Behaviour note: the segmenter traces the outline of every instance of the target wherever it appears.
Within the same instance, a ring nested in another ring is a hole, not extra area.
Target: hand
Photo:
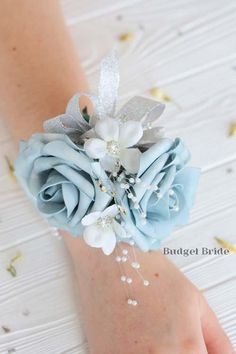
[[[170,261],[159,252],[145,254],[138,251],[138,258],[142,268],[142,272],[150,282],[150,287],[143,287],[137,277],[133,272],[133,291],[135,298],[139,301],[139,305],[135,307],[127,305],[124,287],[120,280],[120,272],[114,254],[108,257],[103,255],[100,250],[92,249],[83,244],[83,240],[71,240],[66,238],[68,246],[72,254],[76,266],[82,299],[82,308],[91,354],[202,354],[230,354],[235,353],[226,335],[219,324],[217,319],[202,295]]]

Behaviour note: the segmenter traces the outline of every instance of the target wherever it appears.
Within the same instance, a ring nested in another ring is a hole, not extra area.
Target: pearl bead
[[[124,282],[126,281],[126,276],[122,275],[124,276],[121,276],[121,281]]]
[[[131,193],[129,193],[128,196],[129,199],[133,199],[133,194]]]
[[[141,216],[142,218],[146,218],[146,213],[142,212],[141,211]]]
[[[116,260],[118,263],[121,262],[121,258],[122,257],[118,256],[117,255]]]
[[[135,242],[132,240],[128,243],[132,246],[134,246]]]
[[[131,265],[134,269],[139,269],[140,268],[140,264],[137,262],[132,262]]]
[[[138,203],[134,203],[134,208],[137,209],[139,208],[139,204]]]
[[[134,183],[135,182],[134,178],[130,178],[129,181],[130,183]]]
[[[127,257],[125,256],[124,255],[121,259],[124,264],[127,260]]]
[[[113,177],[117,177],[117,172],[114,172],[112,173]]]
[[[128,250],[126,249],[125,249],[122,251],[123,255],[127,255],[128,254]]]
[[[132,277],[131,279],[130,277],[126,279],[126,282],[129,284],[133,283],[132,282]]]
[[[143,281],[144,286],[149,286],[150,282],[148,280],[144,280],[144,283]]]
[[[137,306],[138,304],[139,303],[135,300],[133,300],[132,303],[133,306]]]
[[[133,300],[132,299],[128,299],[127,302],[130,306],[131,305],[133,304]]]
[[[174,193],[173,189],[170,189],[169,191],[169,195],[172,196],[174,195]]]
[[[138,176],[136,179],[136,183],[138,184],[142,181],[141,180]]]

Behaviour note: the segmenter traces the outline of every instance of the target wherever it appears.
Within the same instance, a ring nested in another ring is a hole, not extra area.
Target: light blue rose
[[[190,209],[194,201],[195,193],[200,172],[198,168],[185,167],[191,155],[180,139],[173,140],[164,138],[142,153],[138,175],[142,182],[133,185],[133,192],[137,199],[135,203],[128,198],[126,193],[123,192],[122,199],[127,214],[124,218],[125,226],[132,236],[137,245],[144,251],[155,250],[160,247],[160,241],[165,237],[169,235],[173,228],[187,223]],[[140,208],[146,219],[142,218],[140,213]],[[136,209],[139,203],[139,209]]]
[[[20,153],[15,163],[16,176],[35,205],[43,215],[48,219],[51,224],[57,227],[68,231],[76,236],[83,232],[83,227],[81,224],[81,220],[88,212],[101,211],[109,204],[111,197],[107,194],[101,192],[91,173],[91,160],[84,153],[79,146],[75,145],[68,136],[61,134],[34,134],[28,142],[21,142],[20,147]]]

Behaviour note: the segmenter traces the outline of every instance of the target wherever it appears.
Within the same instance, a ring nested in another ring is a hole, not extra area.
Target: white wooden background
[[[117,1],[103,0],[62,0],[64,13],[91,85],[95,89],[100,60],[115,46],[120,54],[121,61],[121,84],[120,93],[122,101],[136,94],[149,95],[149,89],[154,86],[162,87],[183,109],[178,110],[174,104],[168,104],[161,123],[171,136],[181,136],[191,148],[193,156],[192,163],[203,170],[197,201],[193,210],[190,225],[174,233],[167,243],[170,247],[216,247],[214,237],[218,236],[236,244],[236,137],[228,137],[228,126],[236,119],[236,0],[121,0]],[[15,157],[8,134],[1,125],[0,144],[0,338],[0,354],[78,354],[87,353],[87,345],[80,318],[76,313],[76,302],[75,279],[70,261],[62,242],[51,235],[48,226],[35,212],[18,186],[9,176],[4,156]],[[171,258],[204,293],[236,347],[236,255],[226,256],[194,256],[187,258],[176,256]],[[9,261],[19,250],[24,258],[16,264],[17,277],[13,278],[6,270]],[[121,42],[117,39],[120,34],[130,32],[135,36],[131,42]],[[10,333],[5,333],[2,326],[10,329]]]

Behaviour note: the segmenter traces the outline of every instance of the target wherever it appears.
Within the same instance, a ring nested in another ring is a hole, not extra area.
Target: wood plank
[[[186,20],[193,9],[192,3],[186,4],[185,10],[177,16],[169,11],[169,7],[159,10],[160,2],[152,1],[150,7],[141,4],[126,9],[123,21],[116,21],[117,12],[93,20],[93,27],[87,22],[78,24],[72,28],[72,34],[77,41],[77,46],[92,86],[92,90],[96,91],[99,66],[99,62],[115,45],[120,56],[121,76],[120,94],[122,102],[135,94],[148,94],[148,90],[155,85],[161,86],[182,108],[181,112],[175,106],[169,104],[160,122],[167,129],[167,133],[171,136],[181,136],[192,150],[193,158],[193,163],[205,169],[211,168],[225,162],[230,161],[236,157],[236,140],[227,136],[230,123],[235,120],[236,73],[233,69],[236,58],[235,33],[236,12],[235,3],[231,1],[222,9],[218,1],[213,11],[207,12],[207,7],[210,3],[201,2],[190,22]],[[134,32],[134,42],[120,43],[117,38],[122,32]],[[150,19],[145,24],[145,29],[139,29],[142,24],[142,20],[145,16]],[[100,47],[100,38],[103,38],[104,46]],[[160,30],[155,27],[158,22]],[[97,32],[93,28],[100,28]],[[106,30],[109,22],[109,31]]]
[[[171,248],[188,247],[217,247],[213,236],[219,236],[235,244],[236,187],[235,183],[236,163],[236,140],[227,136],[229,124],[235,119],[236,70],[236,46],[235,42],[236,4],[231,0],[226,3],[221,0],[208,1],[178,0],[173,2],[164,0],[121,0],[114,2],[106,0],[81,2],[73,0],[62,0],[64,13],[93,90],[96,90],[100,59],[115,46],[119,52],[121,71],[120,104],[135,94],[149,95],[149,89],[156,85],[161,87],[181,106],[181,110],[169,103],[160,124],[164,126],[170,136],[182,136],[192,151],[194,164],[201,167],[203,171],[196,203],[191,215],[191,224],[177,231],[163,243]],[[61,354],[82,354],[88,352],[81,321],[80,313],[75,317],[77,296],[74,290],[74,274],[63,243],[52,237],[47,223],[42,220],[14,181],[10,179],[4,158],[7,154],[12,160],[15,154],[8,133],[0,121],[0,276],[1,280],[0,295],[0,325],[7,324],[13,331],[9,334],[0,336],[0,352],[5,354],[10,347],[15,347],[18,354],[49,354],[57,352]],[[236,266],[236,256],[201,256],[188,257],[174,256],[170,257],[192,282],[198,286],[204,293],[236,347]],[[23,259],[16,264],[18,277],[12,278],[5,268],[17,251],[21,251]],[[123,32],[133,32],[134,40],[130,42],[119,42],[118,37]],[[31,312],[27,317],[22,314],[26,308]]]
[[[72,0],[60,0],[67,23],[70,27],[83,21],[87,21],[97,17],[103,16],[107,14],[115,11],[122,10],[127,7],[138,4],[143,0],[121,0],[118,2],[112,2],[108,0],[101,0],[98,2],[90,1],[86,1],[81,2]]]

